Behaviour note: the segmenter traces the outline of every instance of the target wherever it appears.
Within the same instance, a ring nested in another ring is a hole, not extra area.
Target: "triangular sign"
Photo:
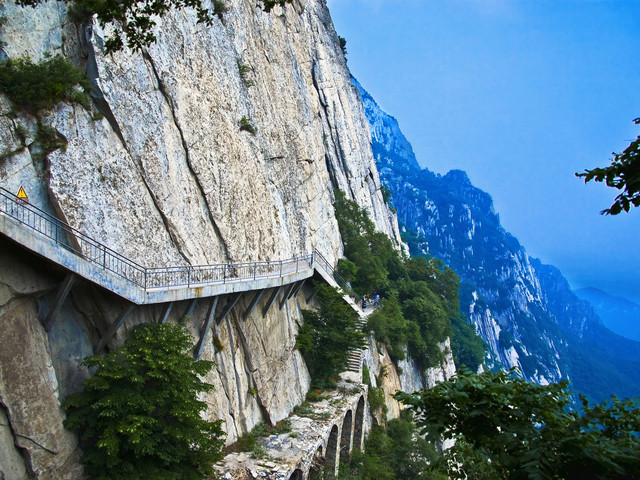
[[[19,191],[17,195],[17,197],[21,199],[28,200],[28,197],[23,187],[21,186],[20,185]]]

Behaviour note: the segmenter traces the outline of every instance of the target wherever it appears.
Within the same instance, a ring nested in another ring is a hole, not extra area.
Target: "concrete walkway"
[[[45,321],[45,329],[49,328],[73,284],[76,275],[102,287],[137,305],[154,304],[169,304],[168,313],[173,302],[192,299],[216,297],[223,295],[265,290],[275,288],[273,297],[277,296],[281,286],[289,286],[284,295],[285,299],[302,286],[302,282],[317,273],[329,285],[342,290],[344,299],[358,314],[362,327],[366,322],[366,317],[375,310],[370,305],[364,310],[352,299],[350,287],[335,273],[332,265],[318,252],[286,260],[197,266],[190,265],[153,268],[146,267],[118,253],[45,212],[23,201],[4,189],[0,188],[0,233],[28,249],[65,269],[68,274],[59,291],[56,306]],[[362,350],[356,349],[349,352],[348,376],[353,376],[354,380],[361,381]],[[114,333],[110,332],[101,340],[98,350],[102,348]],[[113,322],[114,332],[123,321],[122,317]],[[208,329],[204,327],[199,344],[201,345]]]
[[[138,305],[162,303],[272,288],[292,284],[311,277],[317,271],[329,284],[339,287],[333,276],[333,269],[327,262],[315,262],[314,256],[321,257],[317,252],[285,260],[196,266],[188,265],[172,267],[146,267],[116,252],[36,207],[22,201],[4,189],[0,188],[0,232],[26,248],[71,272],[120,296]]]

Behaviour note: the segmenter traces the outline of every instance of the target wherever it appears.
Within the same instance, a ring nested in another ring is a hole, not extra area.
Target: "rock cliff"
[[[9,19],[0,36],[3,57],[62,55],[83,66],[94,85],[90,109],[62,103],[36,117],[19,111],[0,93],[0,186],[15,193],[23,185],[32,203],[144,266],[190,265],[288,258],[317,248],[332,262],[341,255],[341,241],[332,206],[333,188],[340,188],[369,211],[377,227],[400,243],[396,221],[383,200],[359,92],[353,86],[324,0],[299,0],[266,14],[253,0],[227,0],[228,11],[210,27],[197,24],[194,10],[171,11],[157,27],[158,42],[140,52],[103,53],[106,33],[95,21],[79,25],[69,21],[66,3],[49,1],[34,9],[22,8],[7,0],[0,2],[0,14]],[[51,308],[64,273],[5,239],[0,241],[0,469],[7,478],[79,478],[77,439],[62,428],[61,400],[88,374],[78,363],[93,350],[115,319],[127,312],[127,302],[85,282],[76,283],[49,333],[42,328],[41,317]],[[217,387],[207,399],[209,417],[224,419],[229,443],[261,421],[275,422],[285,417],[303,400],[310,382],[303,360],[294,347],[301,307],[306,305],[303,292],[278,309],[244,319],[234,312],[211,332],[202,356],[218,363],[207,379]],[[107,347],[117,347],[134,324],[157,320],[163,313],[161,306],[136,307]],[[174,305],[168,320],[177,321],[186,315],[195,337],[211,303],[201,300],[192,311],[187,301]],[[65,146],[43,156],[37,139],[38,122],[52,127]]]
[[[371,127],[372,148],[383,181],[392,192],[392,199],[412,254],[432,255],[443,260],[461,276],[461,307],[487,344],[488,363],[508,368],[519,367],[526,379],[542,383],[571,379],[573,389],[599,400],[613,393],[622,396],[637,396],[640,392],[640,385],[632,371],[640,356],[640,343],[621,338],[606,329],[592,308],[573,294],[567,281],[557,269],[530,257],[518,240],[502,228],[490,195],[473,186],[464,172],[455,169],[442,176],[419,167],[410,145],[402,133],[395,119],[381,110],[373,98],[354,80],[360,90]]]
[[[140,53],[123,52],[104,56],[104,31],[94,24],[77,26],[66,20],[64,3],[49,2],[35,9],[22,9],[8,2],[3,9],[9,21],[3,36],[6,54],[12,58],[27,54],[37,60],[47,53],[61,53],[83,62],[95,85],[95,111],[62,104],[42,119],[67,140],[66,150],[55,150],[42,165],[32,161],[29,148],[5,159],[1,185],[14,191],[21,183],[43,207],[48,206],[74,227],[100,238],[115,249],[145,264],[196,264],[290,257],[317,247],[331,258],[340,254],[339,234],[331,209],[331,188],[340,188],[369,209],[380,229],[393,235],[393,227],[381,196],[358,91],[352,86],[326,5],[322,1],[297,2],[266,14],[252,1],[228,2],[229,10],[208,29],[195,23],[195,12],[186,9],[165,17],[158,29],[158,42]],[[9,118],[10,104],[2,102],[2,131],[14,134],[4,139],[3,153],[19,149],[18,124],[32,131],[35,122],[29,117]],[[240,127],[243,119],[255,129],[255,134]]]

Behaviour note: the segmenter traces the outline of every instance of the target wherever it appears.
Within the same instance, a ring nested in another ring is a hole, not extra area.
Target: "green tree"
[[[153,323],[138,325],[120,349],[106,355],[87,357],[83,363],[91,369],[96,369],[95,374],[84,382],[84,391],[69,395],[62,406],[68,412],[64,427],[80,431],[83,450],[84,473],[89,478],[103,480],[165,479],[169,480],[198,479],[213,472],[212,464],[221,458],[221,449],[224,443],[220,420],[212,422],[204,420],[200,415],[208,406],[197,398],[200,393],[210,391],[214,388],[200,379],[215,365],[209,361],[194,361],[189,353],[192,347],[191,337],[185,326]]]
[[[395,397],[412,408],[418,426],[430,441],[455,440],[455,445],[443,453],[442,460],[430,467],[439,472],[446,470],[450,478],[525,479],[640,479],[640,406],[637,401],[629,400],[621,401],[614,397],[600,404],[592,405],[583,397],[582,413],[570,411],[571,393],[566,390],[567,382],[544,386],[526,382],[516,376],[514,372],[488,372],[478,375],[462,368],[455,376],[429,390],[422,390],[413,394],[401,393]]]
[[[368,216],[366,211],[356,203],[347,199],[343,191],[336,189],[334,207],[343,242],[345,256],[357,266],[357,274],[352,284],[355,291],[360,295],[364,295],[383,290],[388,284],[388,271],[385,264],[396,254],[389,238],[383,233],[375,231],[375,225]]]
[[[344,300],[341,295],[336,289],[321,283],[315,283],[317,293],[316,297],[319,307],[317,311],[307,310],[302,311],[304,322],[299,331],[296,341],[296,346],[302,353],[310,373],[314,386],[321,388],[331,384],[331,379],[346,369],[349,350],[355,348],[363,348],[365,344],[365,337],[361,330],[358,315]]]
[[[404,411],[399,418],[390,420],[385,426],[373,426],[367,439],[365,448],[363,452],[353,450],[349,464],[340,464],[340,480],[385,480],[418,479],[441,480],[448,478],[443,475],[433,475],[429,470],[428,466],[435,461],[438,455],[434,446],[416,434],[416,428],[409,411]]]
[[[220,0],[212,0],[213,9],[209,10],[203,6],[202,0],[63,0],[74,5],[76,15],[87,17],[95,14],[101,26],[113,25],[116,31],[105,41],[106,52],[113,52],[123,49],[125,39],[127,46],[135,51],[153,43],[156,39],[153,29],[156,24],[154,17],[164,17],[170,10],[188,7],[195,9],[197,14],[198,23],[203,23],[208,26],[212,25],[214,14],[221,17],[226,8],[224,2]],[[293,0],[263,0],[263,8],[267,13],[277,4],[283,6]],[[35,7],[44,0],[16,0],[17,5]]]
[[[418,357],[416,359],[421,366],[428,367],[437,365],[443,358],[443,353],[439,344],[447,339],[451,333],[451,329],[448,316],[446,311],[442,306],[441,300],[431,291],[427,291],[421,295],[416,288],[416,295],[403,301],[402,306],[403,313],[407,321],[415,323],[419,327],[420,335],[425,341],[426,347],[426,356]],[[413,286],[417,286],[420,282],[413,282]]]
[[[485,355],[486,344],[482,338],[478,335],[470,322],[460,311],[458,314],[451,319],[452,334],[451,341],[451,346],[456,366],[461,367],[465,367],[473,371],[477,371],[484,361]]]
[[[349,260],[344,258],[339,259],[337,264],[336,271],[346,282],[350,282],[356,278],[358,268],[354,263]]]
[[[347,46],[347,41],[344,37],[338,36],[338,39],[340,47],[344,56],[346,57],[347,55],[347,49],[346,44]]]
[[[607,209],[601,211],[600,214],[616,215],[624,211],[629,212],[631,206],[637,207],[640,206],[640,135],[621,153],[617,154],[615,152],[610,166],[601,168],[597,168],[590,170],[586,170],[582,173],[576,173],[575,176],[584,178],[585,183],[593,180],[597,182],[605,182],[607,186],[615,188],[622,191],[615,199],[613,204]],[[640,117],[634,120],[634,124],[640,124]]]
[[[398,301],[396,297],[392,296],[389,298],[381,301],[381,307],[376,311],[369,315],[367,319],[367,331],[373,331],[376,340],[385,343],[387,346],[390,357],[394,360],[403,360],[405,357],[404,349],[407,343],[406,335],[407,329],[406,320],[403,315]]]

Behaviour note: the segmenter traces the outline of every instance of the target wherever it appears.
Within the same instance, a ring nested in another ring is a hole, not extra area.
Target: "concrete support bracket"
[[[296,284],[292,282],[288,287],[281,301],[280,300],[279,309],[281,310],[286,302],[289,298]]]
[[[167,320],[170,313],[174,304],[174,302],[170,302],[165,305],[163,312],[160,318],[158,323],[164,324]]]
[[[200,337],[198,342],[194,349],[194,359],[197,360],[200,358],[209,329],[212,321],[214,317],[219,297],[214,297],[210,308],[201,330]]]
[[[260,290],[255,294],[243,316],[242,320],[245,322],[255,307],[265,291],[266,290]]]
[[[114,336],[118,329],[133,310],[137,306],[134,304],[128,305],[128,307],[112,324],[107,332],[102,338],[94,350],[95,354],[101,353],[104,348],[109,341]]]
[[[238,301],[242,295],[242,292],[235,294],[229,301],[223,310],[221,314],[217,317],[216,318],[216,324],[220,324],[226,317],[231,311]]]
[[[191,317],[192,314],[199,299],[200,298],[193,298],[189,303],[181,319],[185,319]]]
[[[53,307],[49,312],[44,322],[44,327],[46,332],[49,332],[51,327],[70,291],[76,278],[76,275],[68,272],[61,284],[55,299]]]
[[[290,298],[292,298],[296,296],[302,287],[306,280],[307,279],[302,279],[304,280],[299,281],[293,290],[290,295]]]
[[[262,315],[263,313],[263,318],[265,317],[276,298],[282,288],[282,286],[281,286],[274,288],[274,289],[264,309],[263,310]]]

